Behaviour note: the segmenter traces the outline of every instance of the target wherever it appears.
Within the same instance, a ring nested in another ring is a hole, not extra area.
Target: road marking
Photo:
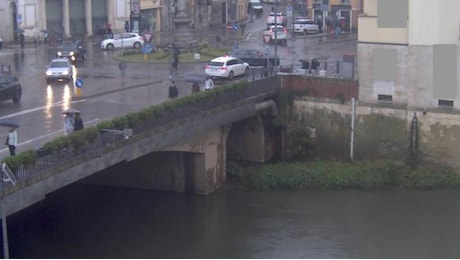
[[[55,107],[64,104],[62,103],[67,103],[67,101],[61,101],[54,103],[50,106],[48,106],[46,105],[30,109],[25,110],[7,115],[0,117],[0,120],[3,119],[21,115],[37,111],[47,109],[51,107]],[[85,101],[86,101],[86,99],[81,99],[83,100],[72,101],[68,103],[72,104],[79,103]]]

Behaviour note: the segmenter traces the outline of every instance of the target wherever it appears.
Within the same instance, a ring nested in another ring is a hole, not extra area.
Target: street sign
[[[271,38],[271,36],[269,35],[265,35],[263,36],[264,38],[265,43],[269,43],[269,42]]]
[[[232,25],[233,30],[238,30],[239,27],[238,24],[236,24],[236,23]]]
[[[78,78],[77,80],[76,78],[75,85],[77,88],[81,88],[83,85],[83,81],[82,80]]]
[[[153,48],[151,44],[147,44],[143,47],[142,52],[144,54],[151,53],[153,50]]]
[[[144,33],[144,39],[146,42],[150,42],[152,35],[152,33]]]

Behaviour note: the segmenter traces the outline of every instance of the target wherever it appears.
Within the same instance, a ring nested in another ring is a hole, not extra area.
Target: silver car
[[[61,79],[69,81],[71,81],[73,77],[73,66],[68,58],[57,58],[52,60],[51,61],[47,67],[47,69],[45,73],[46,77],[46,81],[48,82],[52,80],[57,80]]]

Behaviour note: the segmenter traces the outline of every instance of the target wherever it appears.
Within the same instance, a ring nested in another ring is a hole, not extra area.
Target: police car
[[[216,77],[232,79],[235,76],[241,75],[245,75],[250,70],[250,65],[238,58],[230,56],[223,56],[215,58],[209,61],[205,68],[205,73],[212,77]]]

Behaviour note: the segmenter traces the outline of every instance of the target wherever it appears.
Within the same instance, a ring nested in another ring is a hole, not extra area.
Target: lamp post
[[[173,0],[169,0],[167,1],[168,9],[168,30],[169,32],[168,37],[168,41],[169,61],[169,78],[171,81],[172,77],[172,74],[173,50],[172,46],[174,25],[174,18],[173,13],[174,15],[175,8]]]
[[[277,44],[278,46],[277,37],[278,32],[277,29],[277,1],[279,0],[275,0],[274,3],[274,9],[275,17],[274,21],[275,25],[274,27],[275,36],[274,40],[275,44],[274,49],[275,67],[275,71],[276,73],[277,69],[278,64],[276,63],[277,59]]]

